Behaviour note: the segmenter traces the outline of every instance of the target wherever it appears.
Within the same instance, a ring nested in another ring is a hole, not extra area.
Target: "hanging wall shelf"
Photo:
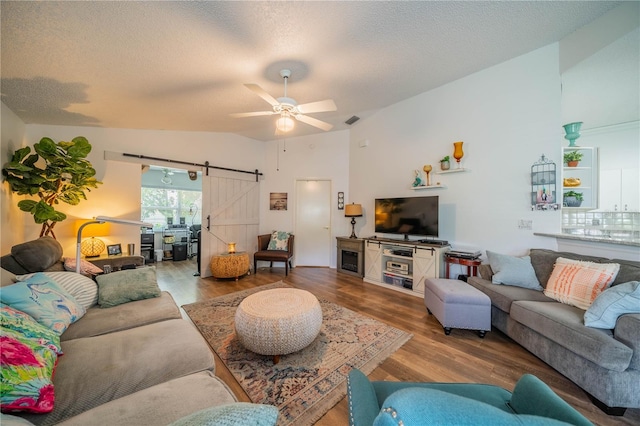
[[[433,172],[436,174],[445,174],[452,173],[465,172],[470,171],[469,169],[461,168],[453,168],[455,169],[444,170]]]
[[[409,188],[412,190],[417,190],[436,189],[445,189],[446,187],[442,185],[431,185],[427,186],[419,186]]]

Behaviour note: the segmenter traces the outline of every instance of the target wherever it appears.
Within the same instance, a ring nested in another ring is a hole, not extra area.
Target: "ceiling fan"
[[[273,107],[273,111],[261,111],[242,113],[234,113],[229,115],[238,118],[280,114],[280,117],[276,122],[276,135],[283,134],[293,129],[294,125],[292,118],[296,120],[321,129],[325,131],[331,130],[333,125],[306,115],[312,113],[336,111],[337,107],[332,99],[314,102],[298,105],[294,99],[287,97],[287,83],[288,79],[291,75],[291,71],[287,69],[280,70],[280,75],[284,80],[284,96],[276,99],[269,94],[259,86],[255,84],[245,84],[245,86],[266,101]]]

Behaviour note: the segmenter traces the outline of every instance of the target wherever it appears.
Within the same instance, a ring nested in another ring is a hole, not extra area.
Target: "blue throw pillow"
[[[37,273],[28,279],[9,286],[3,287],[0,293],[0,301],[5,304],[28,314],[41,324],[61,335],[70,324],[82,317],[86,311],[68,292],[43,273]]]
[[[242,403],[240,402],[216,406],[202,410],[182,418],[172,423],[170,426],[234,426],[241,425],[264,426],[272,426],[276,425],[278,414],[278,409],[274,406],[263,404]]]
[[[586,326],[604,329],[614,329],[619,316],[630,313],[640,313],[640,281],[632,281],[611,287],[599,294],[584,314],[584,321]]]
[[[543,290],[537,278],[529,256],[521,257],[522,258],[492,252],[487,250],[487,255],[489,263],[494,274],[492,278],[492,283],[497,284],[502,284],[521,287],[541,291]]]
[[[381,410],[374,422],[373,426],[397,426],[401,424],[416,426],[441,425],[471,425],[475,426],[516,425],[522,426],[524,424],[533,426],[542,425],[566,425],[566,423],[549,418],[530,415],[520,415],[509,412],[485,403],[446,392],[433,389],[421,388],[405,388],[390,395],[384,402]]]

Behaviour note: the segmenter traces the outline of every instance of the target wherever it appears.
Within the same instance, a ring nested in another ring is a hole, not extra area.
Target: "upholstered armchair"
[[[294,239],[294,235],[289,235],[287,246],[287,250],[268,250],[269,243],[271,238],[271,234],[258,235],[258,251],[254,253],[254,270],[257,274],[257,261],[266,261],[270,262],[270,267],[273,267],[273,262],[285,262],[285,276],[287,276],[289,268],[292,268],[293,249]]]

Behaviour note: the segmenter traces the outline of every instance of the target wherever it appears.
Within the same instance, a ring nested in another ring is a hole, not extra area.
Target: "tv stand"
[[[427,240],[430,242],[414,241],[407,241],[399,239],[388,239],[371,237],[364,239],[365,265],[364,281],[370,283],[378,285],[419,297],[424,297],[424,283],[427,278],[440,278],[444,269],[444,255],[449,249],[448,242],[439,240]]]

